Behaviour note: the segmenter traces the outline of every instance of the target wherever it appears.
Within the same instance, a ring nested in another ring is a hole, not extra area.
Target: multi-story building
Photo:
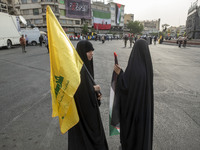
[[[134,14],[124,14],[124,25],[128,24],[130,21],[134,21]]]
[[[181,35],[183,36],[185,34],[186,30],[186,26],[184,25],[182,25],[178,27],[174,27],[172,26],[166,29],[168,30],[166,31],[168,34],[168,36],[175,37],[177,38],[180,34]]]
[[[158,20],[154,20],[148,21],[150,20],[144,21],[140,21],[143,25],[144,27],[143,34],[158,33],[160,29],[160,17]]]
[[[184,25],[180,25],[182,26],[177,27],[177,33],[180,33],[178,34],[183,36],[185,34],[186,30],[186,26]]]
[[[95,1],[97,2],[93,2],[91,6],[92,10],[92,21],[93,27],[96,31],[97,33],[104,34],[108,32],[109,29],[110,31],[111,25],[111,15],[109,6],[100,1]]]
[[[121,34],[123,33],[124,23],[124,11],[125,5],[120,4],[112,2],[111,2],[107,4],[109,6],[111,14],[111,30],[112,32]]]
[[[115,3],[111,1],[110,0],[108,4],[103,3],[105,2],[103,1],[93,1],[92,8],[93,26],[97,31],[98,29],[98,33],[106,33],[110,32],[118,34],[122,34],[123,33],[124,23],[124,7],[126,6],[116,3]],[[96,25],[96,22],[98,22],[98,25]]]
[[[8,4],[7,0],[0,0],[0,12],[8,13]]]
[[[200,39],[200,6],[198,6],[198,0],[197,1],[193,3],[191,7],[189,8],[188,13],[186,24],[186,33],[189,38],[196,39]]]
[[[125,32],[129,33],[130,31],[131,30],[127,28],[127,26],[130,21],[134,21],[134,14],[124,14],[124,32],[127,33]]]
[[[174,37],[178,36],[177,35],[177,27],[172,26],[168,28],[167,31],[169,35],[169,36]]]
[[[33,24],[43,31],[46,31],[46,6],[49,5],[60,23],[67,34],[81,33],[83,25],[87,23],[90,28],[92,27],[91,21],[90,8],[91,1],[89,0],[84,0],[84,3],[74,0],[23,0],[18,0],[18,4],[16,1],[15,6],[15,7],[18,11],[20,15],[21,15],[27,20],[28,24]],[[88,17],[83,17],[85,13]],[[72,2],[76,1],[76,3]],[[74,13],[75,15],[71,14]]]
[[[119,4],[112,2],[106,4],[103,2],[94,2],[91,5],[91,0],[7,0],[12,2],[13,9],[17,15],[22,15],[26,20],[29,25],[33,25],[38,27],[42,31],[46,31],[46,6],[49,5],[62,26],[66,33],[71,34],[81,33],[84,24],[88,24],[89,30],[93,27],[100,32],[107,33],[111,30],[118,33],[123,32],[124,22],[124,5]],[[94,18],[96,19],[95,21],[99,21],[97,27],[95,23],[94,25]],[[102,25],[107,28],[101,28]],[[103,18],[99,17],[103,14]]]

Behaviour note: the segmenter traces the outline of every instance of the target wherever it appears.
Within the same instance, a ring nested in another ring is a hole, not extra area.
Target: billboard
[[[101,30],[109,30],[111,27],[111,13],[109,12],[100,11],[96,10],[93,10],[93,23],[94,29]]]
[[[86,19],[91,19],[91,0],[66,0],[66,16],[70,18]]]

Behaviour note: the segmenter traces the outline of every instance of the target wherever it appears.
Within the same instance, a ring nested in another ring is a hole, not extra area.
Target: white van
[[[21,34],[23,34],[25,38],[25,35],[27,35],[28,39],[28,44],[31,45],[35,46],[36,45],[39,43],[40,32],[38,28],[37,27],[33,28],[23,28],[25,29],[21,28]]]
[[[19,40],[20,36],[20,30],[19,17],[0,12],[0,22],[1,20],[0,27],[0,47],[6,46],[8,49],[12,47],[12,45],[20,44]]]

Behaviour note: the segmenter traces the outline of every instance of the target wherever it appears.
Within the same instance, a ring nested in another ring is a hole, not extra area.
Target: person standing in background
[[[42,48],[43,37],[41,34],[39,38],[40,45]]]
[[[28,36],[26,35],[25,34],[26,46],[28,46]]]
[[[26,45],[26,38],[25,40],[24,35],[22,35],[19,40],[20,42],[21,47],[22,45],[22,53],[26,53],[25,49]]]
[[[48,40],[48,36],[46,34],[45,39],[45,44],[47,48],[49,54]]]
[[[130,43],[130,48],[132,48],[133,40],[133,35],[131,35],[129,39]]]
[[[124,47],[126,47],[128,39],[128,36],[126,34],[124,37]]]

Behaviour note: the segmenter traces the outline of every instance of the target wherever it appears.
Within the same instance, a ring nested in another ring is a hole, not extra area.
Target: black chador
[[[92,50],[93,52],[94,48],[90,42],[85,40],[86,41],[80,41],[77,45],[77,51],[79,55],[83,61],[86,67],[83,66],[80,73],[81,75],[81,82],[74,96],[75,102],[77,107],[78,113],[80,120],[77,125],[76,125],[69,130],[68,135],[68,150],[108,150],[108,147],[105,135],[104,130],[101,119],[98,102],[93,85],[94,84],[90,78],[94,78],[93,64],[93,60],[89,61],[87,57],[86,53]],[[88,71],[92,75],[90,76],[88,75]]]
[[[140,39],[142,40],[137,40],[131,52],[127,67],[124,73],[122,69],[118,77],[117,84],[117,91],[120,98],[120,139],[122,146],[122,150],[152,150],[153,130],[153,106],[154,108],[153,99],[153,70],[151,58],[147,41]]]

